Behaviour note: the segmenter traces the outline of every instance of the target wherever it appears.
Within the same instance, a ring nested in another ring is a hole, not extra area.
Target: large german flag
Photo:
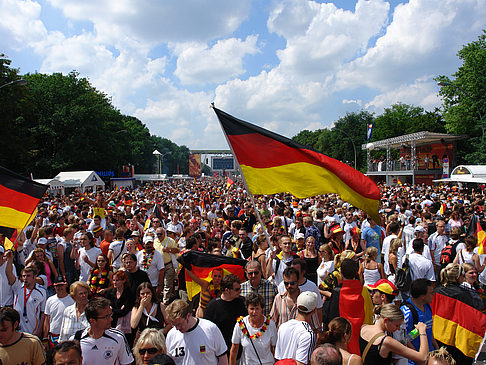
[[[224,275],[231,273],[237,275],[242,281],[246,281],[244,274],[244,268],[248,261],[241,259],[237,259],[229,257],[204,253],[196,251],[190,251],[185,253],[178,258],[179,263],[187,270],[191,270],[197,277],[209,282],[211,279],[211,272],[217,268],[222,268],[224,271]],[[201,288],[197,283],[192,280],[186,271],[185,277],[186,281],[186,286],[189,300],[200,292]]]
[[[49,186],[47,186],[25,178],[7,169],[0,167],[0,226],[18,229],[23,229],[28,223],[35,208]]]
[[[328,324],[333,318],[340,317],[348,319],[352,326],[352,336],[347,346],[348,352],[355,354],[360,355],[359,342],[359,336],[361,327],[366,324],[373,324],[373,307],[370,294],[367,288],[363,286],[359,280],[344,280],[342,284],[333,290],[329,303],[329,307],[325,308],[329,311],[326,321]]]
[[[289,192],[298,198],[302,198],[329,193],[338,193],[342,199],[365,211],[379,222],[378,212],[380,195],[379,189],[373,181],[348,165],[297,143],[292,140],[236,118],[214,107],[214,109],[220,122],[248,185],[251,194],[271,194]]]
[[[473,358],[478,350],[486,330],[486,315],[472,307],[454,298],[448,296],[443,293],[435,293],[433,301],[431,305],[433,314],[433,335],[436,340],[458,349],[466,356]]]

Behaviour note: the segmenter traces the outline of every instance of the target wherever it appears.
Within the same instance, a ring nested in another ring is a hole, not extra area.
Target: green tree
[[[0,54],[0,103],[1,107],[0,120],[0,128],[2,131],[3,141],[0,147],[0,165],[27,176],[31,171],[28,166],[32,156],[27,152],[31,147],[33,143],[32,135],[29,132],[28,128],[32,127],[32,119],[29,115],[29,106],[26,100],[26,86],[22,86],[18,84],[7,84],[20,79],[19,70],[11,67],[11,60],[7,59],[4,54]]]
[[[296,136],[292,137],[293,140],[305,146],[315,149],[316,144],[318,140],[320,134],[322,130],[318,129],[320,130],[313,131],[305,130],[300,131]]]
[[[457,72],[452,75],[453,79],[443,75],[439,76],[435,79],[441,87],[439,93],[443,100],[444,116],[447,130],[452,133],[468,135],[467,141],[460,142],[458,157],[460,162],[471,163],[486,163],[486,142],[485,138],[486,116],[486,29],[477,40],[467,44],[458,52],[458,56],[462,63]]]

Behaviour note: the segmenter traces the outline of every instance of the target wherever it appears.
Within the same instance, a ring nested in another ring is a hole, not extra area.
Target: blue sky
[[[326,128],[348,112],[366,110],[378,114],[396,102],[418,105],[430,110],[440,105],[434,77],[440,74],[452,75],[458,67],[457,51],[466,43],[476,40],[486,25],[486,0],[414,0],[408,1],[360,0],[317,1],[295,0],[215,0],[204,2],[197,0],[162,1],[152,0],[41,0],[37,1],[0,0],[0,49],[22,73],[35,72],[51,73],[77,71],[97,88],[112,97],[113,104],[124,113],[138,117],[155,134],[195,149],[227,147],[214,113],[209,107],[211,103],[231,114],[289,137],[304,129]]]

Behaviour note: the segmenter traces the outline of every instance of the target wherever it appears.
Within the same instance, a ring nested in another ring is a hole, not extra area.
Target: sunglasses
[[[156,348],[149,348],[147,349],[139,349],[139,351],[140,355],[144,356],[146,352],[147,353],[151,355],[153,355],[160,351]]]
[[[286,286],[290,285],[294,285],[297,284],[297,281],[284,281],[284,285]]]

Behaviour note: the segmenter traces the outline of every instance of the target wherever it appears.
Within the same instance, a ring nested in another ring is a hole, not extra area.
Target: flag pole
[[[224,136],[236,162],[239,171],[242,178],[243,183],[247,192],[250,197],[250,199],[258,220],[262,228],[268,244],[269,248],[271,248],[271,244],[269,236],[265,226],[263,222],[258,209],[255,203],[253,195],[251,193],[240,165],[237,159],[232,146],[221,123],[217,115],[217,119],[223,132]],[[214,101],[210,107],[214,110]]]

